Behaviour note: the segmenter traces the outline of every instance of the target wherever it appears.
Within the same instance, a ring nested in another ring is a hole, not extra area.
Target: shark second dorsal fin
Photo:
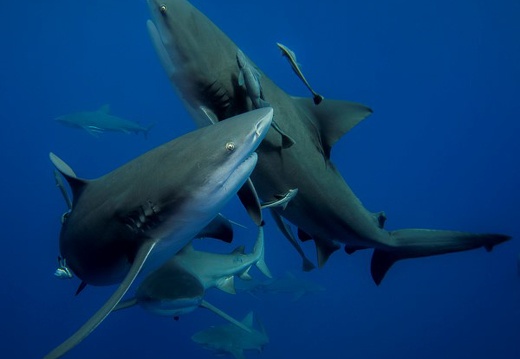
[[[73,196],[73,202],[78,199],[85,187],[88,183],[88,180],[82,179],[77,177],[74,171],[61,159],[53,153],[49,153],[49,157],[51,161],[55,167],[66,180],[71,188]]]
[[[315,125],[319,131],[325,156],[328,158],[330,157],[330,151],[334,144],[346,133],[374,112],[368,107],[358,103],[346,101],[326,99],[322,101],[320,105],[316,106],[312,100],[307,98],[292,98],[302,107],[314,115],[313,118]]]

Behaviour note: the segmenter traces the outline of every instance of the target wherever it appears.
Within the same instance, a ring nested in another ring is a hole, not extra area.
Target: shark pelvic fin
[[[345,101],[324,99],[319,106],[316,106],[311,99],[305,98],[292,98],[301,106],[314,114],[316,121],[315,125],[319,131],[325,156],[330,159],[330,150],[336,142],[346,133],[374,112],[367,106],[357,103]]]
[[[243,324],[243,323],[235,319],[227,314],[221,310],[212,305],[203,299],[199,307],[202,307],[210,310],[224,319],[244,330],[251,333],[251,329]]]
[[[77,345],[91,333],[112,311],[117,305],[128,290],[141,270],[146,260],[157,243],[156,241],[150,241],[143,244],[139,250],[129,271],[117,289],[102,307],[82,326],[70,337],[44,357],[44,359],[53,359],[60,358]]]
[[[219,289],[227,293],[232,294],[236,294],[235,286],[234,285],[234,276],[231,276],[226,278],[219,281],[216,286]]]
[[[315,239],[314,241],[316,246],[318,265],[319,268],[322,268],[325,264],[329,258],[331,254],[340,248],[340,246],[332,241],[328,240]]]

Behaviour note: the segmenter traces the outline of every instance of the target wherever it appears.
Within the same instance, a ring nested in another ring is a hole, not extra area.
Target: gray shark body
[[[265,276],[271,277],[270,272],[264,261],[264,243],[263,228],[259,226],[259,234],[252,253],[248,254],[244,253],[243,247],[239,247],[229,254],[219,254],[200,251],[195,250],[191,242],[182,249],[174,256],[158,269],[147,276],[137,288],[135,297],[119,304],[117,309],[127,308],[136,304],[151,312],[156,314],[176,317],[193,311],[198,307],[208,308],[236,325],[241,326],[239,322],[234,320],[204,300],[206,290],[210,288],[215,287],[229,293],[235,294],[234,281],[234,276],[237,275],[244,279],[249,279],[249,270],[255,264]],[[210,236],[215,237],[210,233],[206,233]]]
[[[128,134],[133,133],[142,133],[146,136],[153,126],[154,125],[142,126],[135,122],[123,119],[119,117],[109,114],[109,105],[105,105],[95,111],[87,111],[74,113],[57,117],[55,120],[64,125],[71,127],[80,128],[97,137],[100,134],[106,132],[120,132]]]
[[[76,345],[95,329],[120,301],[145,264],[150,265],[150,269],[163,263],[193,238],[217,215],[219,211],[246,181],[257,161],[255,150],[265,135],[271,122],[272,109],[267,108],[240,115],[226,126],[224,122],[188,133],[142,155],[102,177],[94,180],[79,179],[69,166],[51,153],[51,160],[71,186],[73,197],[72,208],[64,218],[60,235],[60,252],[69,269],[86,284],[105,285],[120,283],[119,287],[101,309],[70,338],[44,358],[58,358]]]
[[[261,324],[259,330],[253,329],[253,314],[251,311],[241,322],[251,330],[246,331],[234,325],[230,324],[215,326],[199,332],[192,336],[192,340],[205,348],[214,352],[218,355],[229,354],[233,356],[237,359],[245,359],[244,351],[253,350],[258,352],[262,351],[264,346],[270,341],[265,330]]]
[[[279,131],[270,130],[258,150],[259,160],[251,178],[261,199],[267,202],[275,199],[277,195],[298,188],[298,194],[290,201],[285,209],[276,208],[272,211],[298,227],[298,237],[302,240],[313,240],[316,244],[319,266],[323,265],[332,253],[343,245],[348,254],[361,249],[374,248],[371,269],[373,280],[379,284],[392,264],[400,259],[421,257],[485,247],[488,251],[511,237],[499,234],[477,234],[461,232],[420,229],[407,229],[388,231],[383,228],[386,217],[381,213],[372,213],[365,208],[330,160],[330,153],[333,146],[341,137],[372,113],[370,108],[356,103],[326,99],[316,106],[310,98],[295,98],[286,93],[258,69],[262,98],[273,107],[275,120],[281,131],[295,140],[292,146],[285,148]],[[229,38],[202,13],[185,0],[148,0],[153,20],[148,22],[148,29],[161,62],[173,84],[198,125],[206,123],[208,115],[220,121],[254,107],[245,88],[239,85],[240,69],[236,60],[239,49]],[[292,238],[290,231],[280,219],[277,223],[287,237]],[[249,64],[255,65],[243,54]]]

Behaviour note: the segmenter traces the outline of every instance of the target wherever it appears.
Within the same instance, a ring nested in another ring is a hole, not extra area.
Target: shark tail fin
[[[258,259],[255,264],[258,269],[266,276],[269,278],[272,278],[272,275],[270,271],[265,262],[264,256],[265,252],[264,238],[263,225],[260,225],[258,231],[259,231],[257,240],[254,247],[254,252],[258,257]]]
[[[510,239],[510,236],[499,234],[478,234],[463,232],[436,230],[418,229],[403,229],[389,232],[391,239],[391,246],[388,250],[380,249],[376,249],[373,254],[371,264],[371,272],[374,282],[379,285],[388,271],[395,262],[402,259],[423,257],[462,251],[484,247],[487,251],[491,251],[494,246],[506,241]]]

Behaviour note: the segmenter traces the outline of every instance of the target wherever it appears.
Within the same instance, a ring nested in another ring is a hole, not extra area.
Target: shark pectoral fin
[[[252,330],[239,321],[235,319],[221,310],[212,305],[203,299],[199,307],[202,307],[210,310],[224,319],[244,330],[248,332],[252,332],[250,331]]]
[[[245,83],[244,74],[242,70],[239,71],[238,81],[238,85],[241,87],[245,86]]]
[[[66,203],[69,210],[73,209],[72,208],[72,199],[70,198],[68,193],[65,187],[63,182],[59,171],[55,169],[54,172],[56,186],[58,187]]]
[[[62,356],[77,345],[91,333],[111,312],[117,305],[128,290],[141,270],[146,260],[157,243],[156,241],[150,241],[143,244],[139,250],[129,271],[117,289],[102,307],[82,326],[70,337],[44,357],[44,359],[55,359]]]
[[[288,225],[278,213],[271,208],[271,214],[275,222],[282,233],[293,247],[294,247],[301,257],[303,262],[302,266],[303,270],[307,272],[315,269],[315,265],[307,258],[300,245],[296,239],[291,229]]]
[[[159,32],[157,28],[151,20],[147,20],[147,26],[148,32],[152,42],[154,48],[159,58],[161,64],[166,72],[169,79],[172,77],[175,72],[175,67],[164,45]]]
[[[114,311],[116,311],[129,308],[133,306],[137,305],[137,300],[135,297],[124,301],[119,302],[113,310]]]
[[[313,237],[300,228],[298,228],[297,234],[299,239],[303,242],[314,239],[313,238]]]
[[[310,99],[304,98],[293,98],[300,106],[306,109],[314,115],[315,125],[319,130],[322,144],[324,148],[325,155],[330,158],[330,150],[335,143],[346,133],[367,117],[374,112],[368,107],[361,104],[352,102],[326,99],[317,107]]]
[[[331,254],[340,248],[341,247],[337,244],[329,240],[315,239],[314,240],[316,246],[318,265],[319,268],[322,268],[325,264],[329,258]]]
[[[219,289],[227,293],[232,294],[236,294],[236,292],[234,284],[234,276],[230,276],[219,281],[216,286]]]
[[[196,238],[203,238],[208,237],[218,239],[227,243],[231,243],[233,239],[234,232],[230,221],[225,217],[219,213],[212,221],[197,234]]]
[[[62,174],[69,184],[73,195],[73,202],[79,197],[88,183],[88,181],[83,179],[78,178],[72,169],[66,163],[53,153],[49,153],[49,157],[51,161],[57,170]]]
[[[237,194],[242,204],[253,221],[258,227],[262,224],[263,220],[260,202],[255,188],[250,178],[248,178],[243,186],[238,190]]]
[[[276,121],[273,120],[271,124],[271,125],[282,137],[282,148],[288,148],[294,145],[295,143],[294,139],[293,139],[282,130],[276,122]]]

